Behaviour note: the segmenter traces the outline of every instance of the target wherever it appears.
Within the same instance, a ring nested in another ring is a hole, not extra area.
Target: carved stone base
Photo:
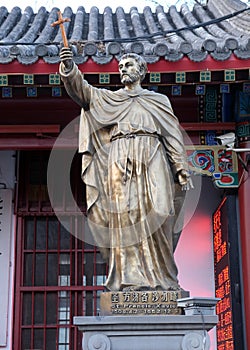
[[[120,316],[74,317],[74,325],[78,326],[78,329],[84,333],[82,348],[84,350],[208,350],[210,346],[210,340],[207,332],[217,324],[219,318],[215,315],[203,315],[201,311],[201,315],[168,315],[164,316],[160,315],[154,316]]]

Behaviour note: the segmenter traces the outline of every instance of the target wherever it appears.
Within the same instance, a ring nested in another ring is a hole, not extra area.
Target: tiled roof
[[[125,13],[123,8],[119,7],[114,11],[107,6],[101,14],[97,7],[92,7],[88,14],[81,5],[74,14],[70,7],[66,7],[63,12],[63,17],[68,17],[71,21],[64,24],[68,39],[73,48],[74,60],[78,63],[84,63],[90,56],[97,64],[105,64],[111,61],[114,57],[118,58],[124,52],[135,52],[144,56],[147,62],[152,63],[157,62],[162,56],[168,61],[179,61],[186,55],[191,61],[198,62],[204,61],[210,54],[215,60],[225,61],[233,54],[239,59],[250,59],[250,17],[247,5],[239,0],[209,0],[206,6],[201,6],[197,2],[191,10],[187,4],[183,4],[178,12],[176,6],[171,6],[166,13],[160,4],[153,10],[147,5],[140,14],[136,7],[132,7],[129,13]],[[54,8],[49,12],[42,6],[36,14],[30,6],[23,11],[18,7],[14,7],[9,13],[3,5],[0,9],[0,63],[6,64],[16,60],[25,65],[34,64],[41,56],[46,63],[59,63],[59,50],[62,43],[62,37],[59,28],[50,25],[58,19],[58,8]]]

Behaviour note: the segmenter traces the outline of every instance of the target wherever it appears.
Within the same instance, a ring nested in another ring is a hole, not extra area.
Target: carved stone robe
[[[88,220],[94,238],[104,257],[108,258],[109,266],[109,271],[106,283],[107,289],[116,291],[131,288],[136,290],[153,289],[175,290],[180,288],[178,283],[176,266],[173,253],[173,221],[175,217],[175,210],[176,186],[175,182],[177,172],[183,169],[188,169],[182,135],[179,126],[178,120],[174,115],[169,101],[166,96],[142,88],[135,94],[124,89],[120,89],[114,92],[106,89],[99,89],[89,85],[75,64],[71,72],[65,72],[61,63],[60,71],[67,93],[82,107],[79,137],[79,152],[83,153],[82,162],[82,179],[86,185]]]

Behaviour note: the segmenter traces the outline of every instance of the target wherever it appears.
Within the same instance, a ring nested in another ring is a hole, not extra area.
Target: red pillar
[[[239,197],[240,224],[241,251],[242,255],[242,266],[243,288],[244,302],[245,324],[246,340],[247,344],[246,349],[250,349],[250,210],[249,212],[250,204],[250,166],[248,166],[248,172],[244,171],[241,184],[240,185],[238,193]],[[239,148],[250,148],[250,141],[239,144]],[[250,156],[250,152],[239,153],[246,164],[246,160],[248,153]]]

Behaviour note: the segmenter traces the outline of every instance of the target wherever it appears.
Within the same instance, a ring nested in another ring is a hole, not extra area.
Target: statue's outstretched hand
[[[188,171],[184,169],[183,169],[179,171],[177,175],[179,183],[181,186],[183,191],[190,190],[192,188],[194,188],[192,180]]]
[[[73,55],[72,50],[68,47],[62,47],[60,51],[59,56],[67,71],[70,71],[72,69],[73,65]]]

